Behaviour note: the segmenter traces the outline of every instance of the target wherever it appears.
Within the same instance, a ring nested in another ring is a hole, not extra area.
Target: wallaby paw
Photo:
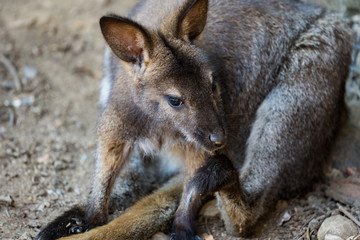
[[[67,228],[69,229],[69,233],[70,235],[75,234],[81,233],[89,231],[90,228],[88,224],[82,219],[76,218],[72,218],[71,220],[66,227]]]
[[[175,217],[173,224],[173,232],[171,235],[170,239],[173,240],[201,240],[201,239],[197,234],[195,228],[195,227],[191,222],[191,221],[186,220],[189,218],[187,217]]]
[[[220,190],[225,187],[234,183],[237,179],[238,174],[231,161],[224,155],[215,155],[207,158],[205,165],[198,169],[193,177],[191,181],[191,186],[195,187],[199,194],[204,194],[213,193]]]
[[[85,212],[82,208],[78,207],[74,207],[60,216],[50,223],[36,236],[35,240],[51,240],[56,239],[74,234],[76,234],[88,231],[90,228],[90,226],[85,219]]]
[[[194,236],[176,236],[175,232],[174,234],[173,232],[170,236],[170,239],[168,240],[188,240],[186,239],[193,240],[202,240],[202,238],[198,235],[197,234]]]

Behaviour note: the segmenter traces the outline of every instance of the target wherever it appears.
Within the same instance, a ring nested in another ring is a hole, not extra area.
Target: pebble
[[[34,79],[37,75],[37,69],[35,67],[29,66],[25,66],[23,70],[23,73],[26,78],[30,79]]]
[[[63,194],[61,189],[55,189],[55,192],[58,196],[62,196]]]
[[[37,159],[37,162],[41,164],[47,164],[51,163],[51,158],[49,154],[46,154],[42,156]]]
[[[83,153],[81,156],[80,160],[81,162],[82,163],[86,162],[88,159],[88,155]]]
[[[281,226],[286,222],[290,220],[291,218],[291,216],[288,211],[285,211],[278,225]]]
[[[319,227],[321,223],[317,218],[312,219],[309,223],[308,226],[310,230],[310,231],[314,231],[315,229],[319,229]]]
[[[14,201],[12,197],[8,195],[9,196],[0,196],[0,205],[11,206],[15,205],[14,204]]]
[[[34,103],[35,99],[35,97],[33,96],[28,96],[30,97],[26,97],[21,99],[15,99],[11,101],[6,100],[4,103],[5,106],[9,106],[12,107],[10,106],[17,108],[21,106],[28,105],[32,105]]]
[[[68,164],[67,164],[62,161],[58,160],[54,162],[54,166],[55,170],[64,170],[68,168]]]
[[[346,239],[352,236],[354,236],[358,234],[357,226],[350,220],[344,216],[338,215],[337,215],[326,218],[321,225],[318,231],[317,236],[318,240],[342,239]],[[339,238],[334,238],[337,237]]]
[[[30,18],[24,18],[22,19],[20,18],[15,21],[9,21],[8,23],[8,27],[13,30],[14,29],[29,28],[34,25],[36,24],[36,18],[34,17]]]

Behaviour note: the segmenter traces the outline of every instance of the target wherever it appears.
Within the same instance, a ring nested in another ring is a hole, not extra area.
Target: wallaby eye
[[[216,83],[215,82],[214,80],[212,83],[212,92],[216,92],[215,91],[217,87]]]
[[[180,107],[184,104],[183,100],[180,99],[180,98],[173,96],[169,95],[171,96],[167,96],[167,100],[169,105],[174,108],[178,108]]]

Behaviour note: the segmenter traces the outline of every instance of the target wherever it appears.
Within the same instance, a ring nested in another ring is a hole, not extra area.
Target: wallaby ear
[[[118,56],[121,60],[135,64],[141,65],[144,61],[146,62],[150,56],[152,48],[152,44],[151,40],[149,36],[143,27],[136,23],[128,19],[124,18],[114,15],[109,15],[107,16],[103,16],[100,20],[100,25],[102,33],[106,41],[116,56]]]
[[[208,6],[208,0],[187,0],[182,10],[179,15],[178,22],[178,35],[187,40],[191,41],[199,37],[205,27],[207,18]]]

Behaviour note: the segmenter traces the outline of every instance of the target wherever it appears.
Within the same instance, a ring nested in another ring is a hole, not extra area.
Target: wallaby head
[[[208,151],[213,151],[223,146],[225,142],[225,131],[222,110],[219,85],[215,78],[210,61],[204,52],[196,45],[206,24],[208,0],[190,0],[172,13],[170,13],[162,26],[153,26],[153,29],[147,29],[140,24],[128,19],[114,15],[103,16],[100,20],[100,26],[105,39],[115,55],[119,58],[124,70],[119,75],[118,84],[127,89],[126,96],[121,97],[129,99],[148,117],[157,123],[156,126],[162,126],[168,130],[172,129],[175,133],[180,133],[187,141]]]

